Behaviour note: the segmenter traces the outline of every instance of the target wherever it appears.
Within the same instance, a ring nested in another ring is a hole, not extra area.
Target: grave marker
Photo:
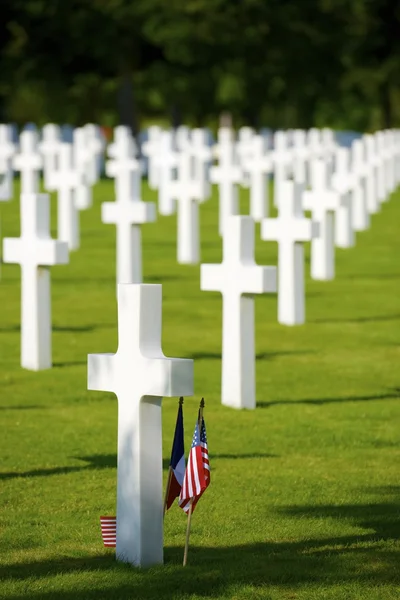
[[[342,199],[342,203],[337,206],[335,217],[335,243],[337,247],[346,248],[353,247],[355,243],[355,238],[353,226],[352,209],[352,199],[350,191],[354,175],[350,174],[350,156],[348,148],[342,147],[338,147],[336,151],[336,167],[331,179],[332,189],[338,193]]]
[[[230,407],[254,409],[256,405],[255,380],[254,302],[253,294],[276,292],[276,268],[257,265],[254,260],[254,221],[250,216],[232,216],[227,219],[223,242],[223,260],[221,264],[201,264],[201,291],[218,291],[222,293],[223,309],[222,342],[222,403]]]
[[[313,238],[311,244],[311,275],[313,279],[326,280],[334,279],[335,267],[334,224],[334,214],[338,207],[342,201],[338,193],[328,188],[327,181],[327,167],[323,160],[319,159],[314,159],[311,164],[311,178],[313,185],[312,190],[304,192],[303,197],[303,209],[312,211],[312,219],[319,224],[319,233],[318,237]]]
[[[267,150],[267,139],[259,135],[253,136],[252,147],[252,155],[245,163],[246,169],[249,175],[250,181],[250,215],[257,223],[268,216],[269,212],[268,200],[269,196],[269,189],[268,191],[269,180],[268,176],[272,169],[272,161],[270,153]]]
[[[145,567],[163,563],[162,425],[161,416],[162,397],[187,396],[193,395],[193,361],[165,357],[161,349],[162,285],[120,285],[118,287],[118,351],[114,354],[88,354],[88,390],[113,392],[118,398],[118,439],[116,555],[118,560]]]
[[[119,148],[120,154],[114,160],[106,162],[106,172],[108,176],[115,178],[116,201],[102,203],[102,222],[108,224],[115,224],[116,228],[117,263],[116,276],[117,283],[142,283],[141,224],[156,220],[156,209],[154,203],[140,201],[140,188],[141,176],[139,163],[133,155],[132,140],[126,139],[124,148],[122,141]]]
[[[82,182],[82,173],[75,168],[73,157],[73,149],[72,145],[66,142],[62,142],[59,147],[58,160],[58,170],[52,176],[50,182],[52,189],[57,190],[58,212],[57,216],[58,230],[58,239],[67,243],[70,251],[78,249],[80,242],[79,219],[79,214],[75,203],[74,192]]]
[[[21,194],[31,194],[39,192],[39,172],[42,167],[43,160],[37,149],[38,143],[38,139],[37,132],[32,130],[26,130],[21,133],[20,138],[20,152],[13,157],[13,165],[14,169],[20,172],[21,184]]]
[[[282,184],[281,195],[282,201],[280,205],[278,218],[272,219],[264,219],[261,224],[261,236],[264,241],[278,241],[278,322],[287,325],[303,324],[305,320],[304,262],[304,242],[309,241],[318,235],[318,224],[303,216],[302,201],[303,185],[287,181]]]
[[[218,136],[218,145],[217,149],[219,160],[219,165],[210,167],[210,179],[212,183],[218,184],[219,194],[219,231],[220,235],[224,235],[224,224],[226,219],[231,216],[239,214],[239,201],[237,185],[241,183],[243,176],[241,168],[237,165],[235,157],[235,150],[232,137],[232,132],[227,129],[220,129]]]
[[[51,304],[50,273],[49,266],[68,263],[68,249],[66,244],[50,239],[50,208],[48,195],[42,194],[22,194],[20,211],[21,217],[21,238],[5,238],[3,244],[4,262],[21,264],[21,367],[32,370],[39,370],[51,368],[52,364],[51,337]]]

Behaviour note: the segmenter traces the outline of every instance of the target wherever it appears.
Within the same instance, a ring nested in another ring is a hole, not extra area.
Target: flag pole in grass
[[[191,449],[189,455],[186,469],[179,500],[179,506],[188,514],[188,518],[183,563],[186,567],[188,554],[192,514],[197,503],[210,482],[210,472],[207,441],[205,424],[203,416],[204,404],[204,398],[201,399],[198,417],[195,428]]]
[[[164,503],[164,517],[166,512],[170,507],[175,499],[175,498],[179,497],[183,481],[185,470],[184,443],[183,411],[182,407],[184,401],[183,397],[180,397],[175,431],[168,474]]]

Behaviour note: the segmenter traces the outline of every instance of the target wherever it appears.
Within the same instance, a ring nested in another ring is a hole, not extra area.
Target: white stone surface
[[[303,209],[312,211],[312,221],[319,223],[319,233],[318,237],[313,238],[311,244],[311,278],[319,280],[329,280],[334,278],[335,272],[334,220],[334,214],[342,201],[338,193],[328,188],[327,179],[327,167],[323,160],[318,159],[314,159],[311,164],[311,179],[313,183],[313,189],[303,193]]]
[[[365,186],[365,163],[363,153],[363,145],[361,140],[355,140],[352,145],[351,152],[351,160],[352,184],[351,188],[352,200],[352,209],[353,227],[355,231],[362,231],[368,229],[370,222],[369,211],[368,213]]]
[[[89,152],[87,179],[89,185],[94,185],[100,179],[103,161],[103,155],[105,147],[105,140],[100,128],[97,124],[89,123],[83,127],[86,137],[86,145]]]
[[[256,405],[255,374],[254,305],[253,294],[276,292],[276,268],[257,265],[254,260],[254,220],[247,216],[232,216],[227,219],[223,242],[223,260],[221,264],[201,264],[201,290],[206,291],[217,291],[222,294],[223,308],[222,343],[222,384],[221,397],[224,405],[239,409],[243,408],[254,409]]]
[[[255,135],[252,140],[252,153],[250,158],[245,159],[243,163],[249,176],[250,182],[250,215],[257,223],[269,215],[269,191],[268,187],[269,183],[269,175],[273,169],[273,165],[270,153],[268,152],[266,139],[260,135]]]
[[[226,219],[231,216],[239,214],[239,205],[238,186],[241,182],[243,177],[242,170],[238,165],[235,155],[235,149],[231,130],[225,128],[221,128],[218,133],[218,146],[217,150],[218,154],[219,164],[210,168],[210,181],[218,185],[219,195],[219,231],[220,235],[224,235],[224,224]]]
[[[212,157],[211,149],[207,141],[207,133],[205,129],[199,128],[194,128],[191,133],[191,137],[190,152],[192,157],[193,171],[193,176],[199,187],[199,195],[198,200],[202,202],[209,198],[211,194],[211,187],[209,175],[209,171]]]
[[[239,165],[242,170],[242,178],[241,185],[247,189],[250,185],[251,181],[250,174],[247,167],[250,163],[253,152],[253,139],[256,134],[253,128],[248,126],[244,126],[238,129],[238,138],[236,144],[236,152],[239,159]]]
[[[116,224],[116,259],[117,263],[116,274],[116,283],[142,283],[142,258],[141,225],[145,223],[155,221],[156,217],[156,208],[154,203],[142,202],[140,196],[141,175],[138,161],[134,158],[131,141],[126,139],[125,157],[120,145],[120,155],[113,160],[106,163],[106,172],[108,176],[115,178],[116,201],[102,203],[102,222],[108,224]]]
[[[79,210],[86,210],[92,206],[92,185],[89,181],[91,174],[93,178],[94,166],[94,161],[92,152],[88,144],[87,133],[84,128],[80,127],[73,130],[73,149],[72,153],[74,169],[79,173],[79,183],[74,189],[74,197],[75,207]]]
[[[176,203],[173,194],[173,182],[176,178],[177,157],[177,153],[174,148],[174,144],[172,132],[168,131],[163,131],[160,136],[159,145],[159,152],[154,161],[154,166],[157,171],[158,187],[158,210],[161,215],[165,216],[169,216],[175,213],[176,209]]]
[[[377,196],[380,204],[386,201],[386,189],[385,172],[386,174],[384,155],[384,139],[383,132],[379,131],[374,134],[376,149],[377,160],[376,165]]]
[[[280,205],[280,196],[282,185],[288,178],[289,174],[289,168],[292,162],[292,154],[288,147],[288,140],[286,132],[282,131],[277,131],[274,136],[274,149],[272,153],[272,157],[274,168],[274,204],[278,209]]]
[[[293,132],[293,145],[292,149],[293,159],[293,178],[296,183],[303,184],[305,185],[307,181],[307,161],[309,154],[309,150],[307,146],[306,133],[304,130],[298,129]]]
[[[15,170],[20,172],[21,184],[21,194],[28,194],[37,193],[39,190],[39,185],[40,169],[42,168],[43,160],[38,151],[38,136],[36,131],[30,130],[22,132],[20,136],[20,148],[19,153],[14,156],[13,162],[13,166]]]
[[[370,214],[374,214],[378,212],[380,208],[377,193],[376,168],[377,163],[376,156],[375,144],[373,135],[368,134],[364,136],[363,140],[364,146],[366,165],[366,177],[365,182],[367,210],[368,210]]]
[[[177,261],[181,264],[197,264],[200,260],[200,246],[199,199],[201,196],[201,184],[193,178],[191,155],[189,152],[182,151],[177,154],[177,169],[178,179],[172,183],[172,193],[177,202]]]
[[[193,395],[193,361],[164,357],[161,347],[162,295],[161,285],[142,285],[118,285],[118,351],[114,354],[89,354],[88,359],[88,389],[115,393],[118,400],[118,440],[116,558],[142,568],[163,563],[162,421],[161,416],[162,397],[187,396]]]
[[[16,149],[15,145],[13,142],[13,133],[11,125],[0,124],[0,201],[9,201],[13,196],[13,173],[12,162]]]
[[[61,142],[61,131],[59,126],[52,123],[47,123],[42,130],[42,139],[39,143],[39,150],[43,157],[43,174],[44,186],[46,190],[52,190],[51,183],[52,177],[58,168],[57,161],[59,150],[59,146]]]
[[[335,215],[335,243],[337,247],[346,248],[353,247],[355,243],[355,238],[353,226],[352,209],[352,196],[350,192],[352,184],[352,180],[353,176],[350,172],[350,156],[349,149],[344,147],[339,147],[336,151],[336,160],[335,171],[332,176],[331,181],[332,189],[338,193],[342,199],[342,203],[338,205]]]
[[[305,217],[302,208],[303,185],[287,181],[282,184],[281,196],[282,200],[279,210],[279,218],[271,219],[264,219],[261,224],[261,238],[266,241],[278,241],[278,322],[287,325],[303,324],[305,320],[305,295],[304,272],[304,242],[310,241],[318,235],[318,224]]]
[[[58,158],[58,170],[53,174],[50,180],[51,188],[57,190],[58,210],[57,218],[58,228],[58,239],[67,243],[70,251],[77,250],[80,244],[80,238],[79,215],[75,202],[74,191],[82,184],[82,173],[75,167],[73,159],[73,146],[66,142],[62,142],[59,147]]]
[[[142,152],[144,156],[146,156],[148,162],[147,164],[148,184],[150,188],[154,190],[158,188],[159,182],[158,168],[156,159],[160,152],[160,142],[162,130],[159,126],[150,126],[147,131],[148,133],[148,139],[142,145]]]
[[[22,194],[20,211],[21,217],[21,238],[5,238],[3,242],[4,263],[16,263],[21,265],[21,366],[34,371],[51,368],[52,364],[51,335],[51,304],[50,273],[49,266],[60,264],[65,264],[69,261],[67,244],[50,239],[50,213],[49,196],[42,194]]]

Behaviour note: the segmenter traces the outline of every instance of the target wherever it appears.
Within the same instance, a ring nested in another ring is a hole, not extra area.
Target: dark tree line
[[[201,125],[215,125],[220,112],[230,111],[236,124],[248,123],[255,126],[290,127],[329,126],[365,130],[376,127],[400,125],[400,4],[389,0],[3,0],[1,8],[0,73],[0,120],[80,123],[92,120],[107,125],[128,124],[135,130],[148,119],[164,119]]]

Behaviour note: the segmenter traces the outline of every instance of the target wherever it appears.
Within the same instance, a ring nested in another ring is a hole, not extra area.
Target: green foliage
[[[167,355],[195,358],[195,398],[185,399],[185,442],[189,446],[200,397],[205,396],[212,480],[194,515],[188,568],[181,568],[186,518],[175,505],[165,518],[165,567],[140,571],[115,563],[113,552],[102,548],[98,516],[115,512],[117,404],[113,394],[86,391],[86,354],[117,349],[115,287],[115,228],[100,223],[100,203],[113,197],[113,182],[103,181],[94,190],[94,208],[82,213],[82,248],[71,256],[71,265],[52,268],[52,293],[54,369],[36,373],[19,368],[20,274],[18,266],[2,265],[0,292],[0,384],[1,388],[0,483],[0,597],[9,600],[249,600],[397,600],[399,591],[399,437],[400,281],[398,224],[400,217],[399,193],[373,218],[371,230],[358,235],[355,249],[337,251],[337,278],[331,282],[307,281],[307,325],[288,328],[276,323],[276,298],[272,295],[256,298],[257,410],[239,412],[220,406],[221,299],[219,294],[199,291],[199,267],[176,264],[176,217],[165,217],[143,227],[145,282],[163,283],[163,349]],[[219,262],[222,251],[217,225],[218,211],[216,194],[201,207],[202,260],[206,262]],[[177,399],[163,399],[163,456],[167,467],[176,415]],[[2,204],[2,235],[19,236],[18,202]],[[261,242],[257,234],[256,254],[259,264],[276,264],[276,244]],[[247,192],[242,193],[242,212],[248,209]],[[145,188],[145,199],[154,199],[154,194]],[[55,206],[53,202],[53,236],[55,232]]]
[[[362,129],[400,124],[400,8],[391,0],[171,0],[66,0],[14,0],[7,2],[2,14],[3,33],[0,44],[0,99],[3,103],[4,119],[14,114],[13,100],[19,89],[34,81],[35,92],[44,97],[33,104],[43,107],[42,120],[68,120],[78,123],[85,120],[101,120],[103,115],[115,111],[117,90],[125,86],[125,101],[118,117],[136,128],[138,116],[167,115],[173,109],[184,121],[199,124],[206,122],[223,110],[230,110],[237,121],[277,127],[305,127],[316,125]],[[127,92],[127,81],[135,91]],[[62,90],[64,102],[57,101]],[[18,122],[24,118],[17,113]]]

